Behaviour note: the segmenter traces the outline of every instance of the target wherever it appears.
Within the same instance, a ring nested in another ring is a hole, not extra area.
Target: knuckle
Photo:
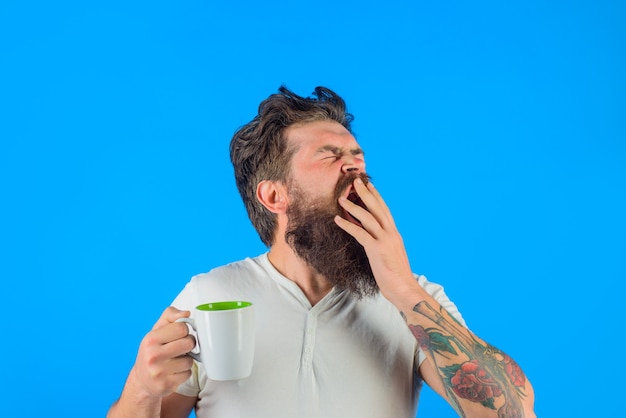
[[[188,352],[193,350],[196,345],[196,340],[193,336],[189,335],[186,338],[186,340],[183,348]]]
[[[160,384],[162,374],[162,370],[161,370],[157,368],[152,368],[150,369],[149,370],[149,375],[153,382],[153,384],[158,385]]]
[[[142,350],[141,357],[143,360],[142,362],[150,367],[158,367],[162,360],[161,350],[159,348],[152,346],[153,347],[148,347]]]
[[[157,372],[157,374],[159,370],[160,356],[153,352],[150,352],[146,354],[145,358],[145,362],[152,372]]]
[[[178,322],[174,324],[177,328],[176,329],[176,335],[178,338],[182,338],[189,335],[189,330],[186,324],[181,322]]]
[[[164,316],[170,322],[176,319],[176,315],[178,311],[177,309],[171,306],[170,306],[166,308],[163,314],[163,318]]]
[[[146,347],[150,347],[155,345],[156,343],[156,339],[153,333],[148,333],[144,338],[141,344],[142,346]]]

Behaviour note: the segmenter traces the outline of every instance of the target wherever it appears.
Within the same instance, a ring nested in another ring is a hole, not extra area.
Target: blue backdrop
[[[329,1],[219,2],[206,1],[58,2],[4,0],[0,5],[0,283],[3,302],[0,417],[100,417],[118,396],[141,339],[191,275],[265,250],[249,223],[234,186],[227,148],[233,131],[255,115],[258,103],[282,84],[305,96],[322,84],[344,96],[356,117],[354,129],[367,154],[368,167],[403,233],[414,270],[444,285],[474,332],[511,354],[523,367],[536,389],[536,411],[540,417],[622,416],[621,349],[616,340],[623,330],[626,235],[626,2],[604,0],[562,1],[389,1],[374,3]],[[422,396],[419,417],[454,417],[452,409],[426,390]]]

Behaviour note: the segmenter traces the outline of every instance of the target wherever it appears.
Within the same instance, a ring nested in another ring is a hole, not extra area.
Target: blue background
[[[0,5],[0,283],[2,296],[0,417],[100,417],[119,394],[141,338],[192,275],[265,250],[248,221],[234,185],[227,147],[233,131],[254,117],[258,103],[284,83],[300,95],[309,95],[317,84],[328,86],[343,96],[356,117],[354,129],[367,154],[368,167],[402,231],[414,270],[443,285],[474,331],[518,360],[534,385],[539,417],[623,416],[622,345],[626,241],[626,3],[606,0],[564,1],[388,1],[376,3],[328,1],[221,2],[181,1],[42,2],[5,0]],[[425,389],[419,417],[454,417],[452,409]]]

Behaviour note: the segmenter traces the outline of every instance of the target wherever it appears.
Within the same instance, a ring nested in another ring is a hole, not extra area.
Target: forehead
[[[339,122],[322,120],[293,125],[285,130],[285,134],[289,146],[295,147],[296,153],[305,152],[314,152],[322,147],[331,146],[341,148],[349,148],[358,147],[356,140],[352,134],[343,126]]]

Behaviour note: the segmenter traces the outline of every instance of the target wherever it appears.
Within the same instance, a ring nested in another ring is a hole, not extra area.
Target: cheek
[[[326,176],[318,174],[314,174],[309,177],[305,182],[301,183],[301,187],[308,192],[311,196],[320,197],[332,197],[334,193],[337,183],[337,177]]]

